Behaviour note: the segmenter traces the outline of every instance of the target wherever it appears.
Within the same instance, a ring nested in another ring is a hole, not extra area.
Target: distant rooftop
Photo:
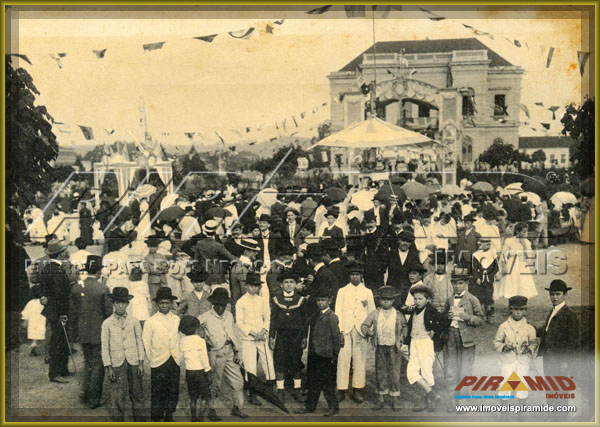
[[[568,148],[573,143],[573,139],[567,136],[535,136],[531,137],[519,137],[519,149],[532,149],[555,148]]]
[[[373,53],[374,45],[376,48],[376,53],[400,53],[403,48],[405,54],[438,53],[449,53],[456,50],[482,50],[484,49],[488,51],[488,57],[491,61],[490,66],[494,67],[501,66],[514,66],[512,64],[492,50],[476,38],[463,38],[459,39],[416,40],[378,42],[370,47],[338,71],[355,71],[362,62],[362,58],[364,54]]]

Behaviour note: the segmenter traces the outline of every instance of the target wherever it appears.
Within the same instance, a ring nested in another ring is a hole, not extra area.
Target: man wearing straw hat
[[[43,268],[39,277],[42,295],[48,298],[42,313],[47,319],[51,329],[51,337],[49,343],[49,378],[51,382],[64,383],[68,382],[64,377],[71,375],[68,370],[69,345],[65,327],[69,319],[70,311],[70,297],[72,285],[76,283],[75,279],[66,263],[69,257],[67,247],[57,240],[50,240],[45,251],[51,260]]]

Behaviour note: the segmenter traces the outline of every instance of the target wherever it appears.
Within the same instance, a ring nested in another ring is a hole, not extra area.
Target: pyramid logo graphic
[[[529,391],[518,375],[514,372],[513,372],[499,390],[502,391],[509,391],[507,392],[516,391]]]

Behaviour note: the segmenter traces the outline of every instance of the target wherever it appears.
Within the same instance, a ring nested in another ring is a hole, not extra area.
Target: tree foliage
[[[53,118],[48,112],[45,106],[35,105],[36,96],[40,94],[28,72],[24,68],[13,69],[10,56],[5,56],[5,63],[6,149],[6,190],[11,196],[16,194],[21,203],[28,204],[34,200],[35,191],[48,192],[53,179],[54,169],[50,162],[58,156],[58,145],[52,127]]]
[[[595,99],[586,97],[586,99],[582,105],[577,107],[573,103],[566,107],[566,111],[561,120],[563,127],[562,134],[567,135],[573,139],[574,143],[570,148],[570,161],[576,174],[582,179],[594,174],[595,156],[595,120],[594,116],[595,112]]]
[[[547,158],[545,152],[541,149],[540,149],[532,153],[531,157],[532,161],[537,163],[541,165],[545,162]]]
[[[271,158],[264,158],[259,160],[252,165],[251,169],[256,170],[266,175],[276,170],[283,177],[290,177],[294,175],[297,169],[297,159],[300,157],[308,157],[303,149],[299,146],[294,147],[286,146],[277,150]],[[278,169],[278,164],[282,161],[291,148],[292,151]]]
[[[495,142],[479,156],[479,161],[489,164],[492,168],[511,164],[522,161],[530,162],[531,160],[529,156],[524,153],[519,152],[512,144],[508,144],[500,141]]]

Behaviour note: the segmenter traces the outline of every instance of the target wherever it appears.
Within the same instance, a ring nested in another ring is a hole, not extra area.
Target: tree
[[[483,162],[489,164],[491,168],[512,164],[516,161],[527,161],[528,156],[521,153],[511,144],[507,144],[501,141],[495,142],[479,156],[479,162]]]
[[[540,149],[531,154],[531,158],[533,162],[537,163],[539,168],[543,169],[544,162],[545,162],[547,158],[545,152],[541,149]]]
[[[566,111],[561,120],[563,127],[562,134],[571,137],[574,141],[573,145],[569,148],[570,159],[573,169],[580,179],[583,179],[594,174],[595,158],[595,99],[587,97],[584,102],[579,108],[573,103],[566,107]]]
[[[257,170],[266,175],[277,169],[277,172],[283,177],[290,177],[294,175],[297,169],[297,159],[300,157],[306,157],[305,151],[301,147],[297,146],[295,147],[285,146],[276,151],[272,157],[261,159],[254,163],[251,169]],[[280,166],[279,165],[290,149],[293,150]]]
[[[24,68],[13,69],[11,62],[11,57],[7,55],[5,59],[5,94],[6,116],[6,157],[10,160],[6,162],[6,189],[9,195],[17,195],[17,199],[23,204],[28,204],[33,201],[36,191],[45,192],[49,191],[53,175],[53,167],[50,162],[58,157],[58,145],[52,127],[53,118],[48,112],[45,106],[34,105],[36,96],[40,94],[28,72]]]

